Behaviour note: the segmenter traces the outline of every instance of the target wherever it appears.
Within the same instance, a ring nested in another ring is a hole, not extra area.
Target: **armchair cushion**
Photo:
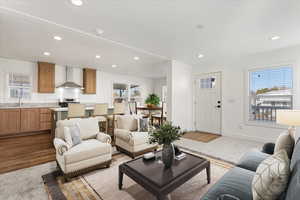
[[[111,154],[111,145],[107,143],[103,143],[95,139],[88,139],[90,140],[85,140],[81,143],[71,148],[66,152],[64,153],[65,159],[65,163],[68,164],[79,162],[85,160],[103,155],[107,154]]]
[[[131,132],[127,130],[123,129],[115,129],[114,133],[117,138],[122,140],[126,142],[129,142],[132,137]]]
[[[111,144],[111,137],[107,134],[100,132],[99,132],[96,137],[96,139],[100,141],[101,142]]]
[[[138,129],[138,118],[137,120],[136,116],[128,115],[120,115],[116,117],[117,122],[116,123],[116,128],[121,129],[123,129],[131,131],[137,131]]]
[[[54,141],[54,146],[59,155],[63,155],[67,150],[68,152],[69,147],[70,148],[68,144],[63,140],[59,138],[55,138]]]

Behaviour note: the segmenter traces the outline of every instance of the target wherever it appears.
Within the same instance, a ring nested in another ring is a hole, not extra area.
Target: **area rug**
[[[131,158],[123,154],[113,155],[113,161],[110,168],[98,170],[91,172],[73,179],[65,184],[61,175],[57,171],[43,176],[46,190],[48,192],[50,200],[157,200],[154,196],[125,175],[123,182],[123,190],[118,190],[118,166],[122,163],[131,160]],[[210,187],[214,184],[233,166],[225,162],[206,157],[211,161],[211,184],[207,184],[207,182],[205,170],[178,188],[170,194],[168,198],[174,200],[199,200],[207,191]]]
[[[196,131],[198,132],[188,132],[183,135],[183,138],[194,140],[202,142],[207,143],[216,139],[220,137],[221,137],[221,135],[213,134],[212,133],[200,132]]]

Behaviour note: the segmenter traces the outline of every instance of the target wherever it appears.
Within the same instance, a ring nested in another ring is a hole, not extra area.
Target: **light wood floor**
[[[0,174],[3,173],[19,169],[25,168],[55,160],[55,150],[52,144],[52,140],[50,134],[51,133],[44,133],[36,135],[25,136],[10,138],[0,139]]]

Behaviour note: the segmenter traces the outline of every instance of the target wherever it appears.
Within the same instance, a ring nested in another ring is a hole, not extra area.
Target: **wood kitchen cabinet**
[[[0,109],[0,136],[14,133],[19,132],[20,128],[20,109]]]
[[[21,127],[20,131],[23,132],[37,131],[40,130],[40,109],[36,108],[29,108],[27,109],[21,109]]]
[[[82,91],[86,94],[96,94],[96,70],[94,69],[84,68],[83,71],[83,84],[84,90]]]
[[[41,93],[54,93],[55,91],[55,64],[43,62],[38,62],[38,92]]]

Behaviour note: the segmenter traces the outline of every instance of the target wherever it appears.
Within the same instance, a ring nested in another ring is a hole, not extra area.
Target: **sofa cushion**
[[[286,151],[289,158],[291,158],[293,152],[295,141],[293,137],[286,131],[282,133],[278,136],[278,137],[276,141],[274,149],[274,153],[276,153],[280,151],[280,150],[284,150]]]
[[[117,128],[119,129],[123,129],[131,131],[137,131],[138,129],[138,120],[135,116],[127,115],[120,116],[122,115],[118,116],[117,115],[116,121],[117,119]]]
[[[237,199],[244,200],[252,200],[252,193],[251,188],[252,180],[255,174],[255,173],[249,170],[243,169],[238,167],[234,167],[236,168],[233,168],[222,177],[217,183],[212,186],[209,190],[201,199],[202,200],[217,200],[224,196],[225,195],[233,197]]]
[[[258,167],[254,176],[252,184],[253,200],[274,200],[279,198],[282,192],[284,192],[288,184],[289,176],[290,173],[289,168],[290,161],[287,154],[285,150],[280,150],[280,151],[271,156],[263,161]]]
[[[64,154],[65,158],[65,163],[68,164],[82,161],[88,159],[106,154],[110,154],[111,152],[111,145],[107,143],[103,143],[98,140],[94,139],[89,139],[91,140],[85,140],[81,143],[71,148]]]
[[[240,160],[237,165],[239,167],[250,170],[254,172],[255,172],[260,163],[271,155],[264,153],[263,153],[257,150],[253,150],[251,151],[246,153]]]

